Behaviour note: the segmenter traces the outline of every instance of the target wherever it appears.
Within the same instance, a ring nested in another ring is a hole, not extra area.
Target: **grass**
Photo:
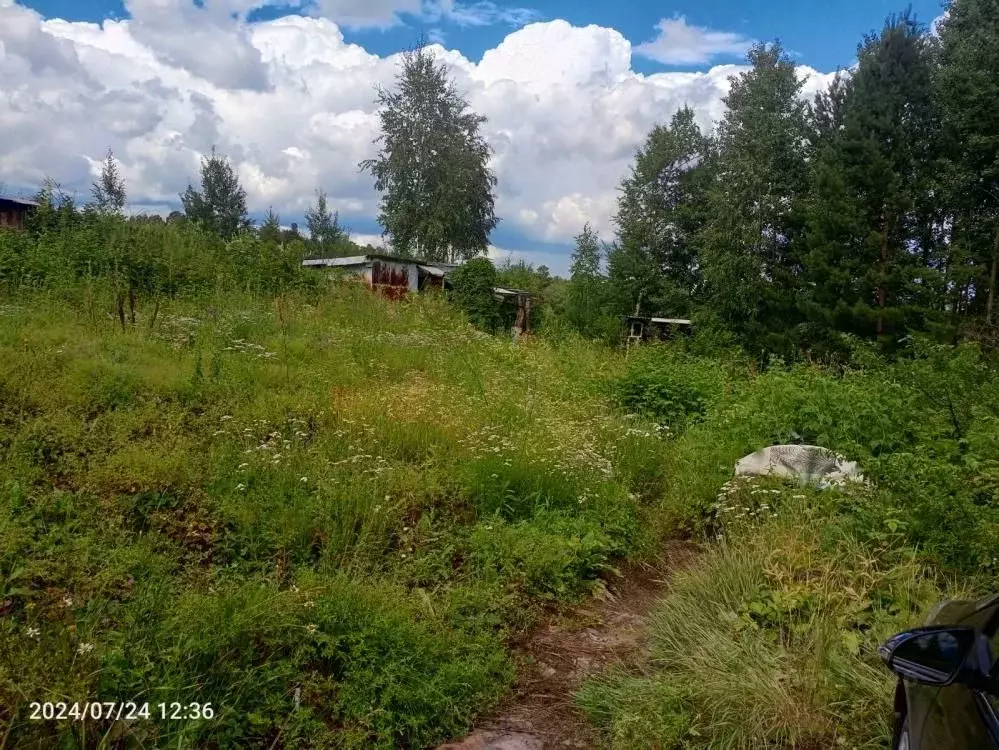
[[[89,747],[116,742],[132,745],[426,747],[459,734],[503,695],[514,674],[506,643],[529,626],[543,608],[578,599],[616,558],[643,548],[643,519],[660,512],[641,499],[656,488],[636,467],[664,453],[664,444],[616,411],[605,398],[602,384],[623,367],[614,353],[583,343],[511,342],[478,333],[443,301],[429,297],[395,305],[350,285],[272,298],[233,294],[166,301],[141,307],[134,327],[111,317],[111,294],[96,285],[84,294],[26,293],[0,308],[0,522],[0,745],[42,747],[57,741]],[[52,724],[27,720],[29,701],[174,701],[212,703],[214,720]]]
[[[837,521],[837,507],[844,499],[821,497],[799,488],[761,482],[744,484],[727,496],[735,516],[760,503],[751,492],[759,492],[779,510],[762,509],[750,523],[740,518],[698,566],[679,575],[652,621],[653,656],[646,676],[612,674],[586,686],[576,700],[605,729],[614,747],[838,747],[867,748],[886,747],[894,680],[881,664],[875,648],[889,636],[915,622],[943,595],[960,596],[963,590],[944,590],[943,582],[907,548],[861,543]]]
[[[720,386],[699,360],[674,350],[635,364],[624,382],[628,394],[665,381],[669,387],[650,390],[653,414],[675,412],[678,380],[703,395],[703,412],[672,444],[666,460],[668,481],[660,521],[689,522],[705,542],[704,553],[690,569],[677,575],[651,621],[651,660],[642,673],[613,672],[591,680],[576,694],[576,702],[602,730],[608,745],[615,748],[888,748],[894,680],[875,653],[877,645],[896,632],[923,622],[928,610],[941,598],[963,598],[988,592],[994,584],[994,557],[999,546],[996,519],[995,375],[983,369],[973,349],[932,349],[895,364],[877,362],[835,376],[817,367],[774,368],[759,376],[731,369]],[[730,467],[737,458],[763,445],[794,441],[825,445],[859,459],[871,485],[822,491],[768,480],[732,480]],[[960,435],[955,432],[953,414],[963,414]],[[936,378],[941,369],[965,374]]]
[[[477,332],[447,303],[430,295],[394,304],[353,285],[323,284],[312,278],[293,292],[272,296],[226,288],[141,301],[134,325],[114,316],[114,289],[98,280],[14,295],[0,307],[0,723],[0,747],[430,747],[461,734],[505,695],[516,673],[509,649],[545,612],[581,599],[624,558],[654,559],[667,539],[683,533],[704,542],[702,558],[678,577],[652,620],[652,659],[643,673],[612,672],[587,684],[576,697],[611,746],[661,748],[886,747],[892,681],[873,653],[879,640],[918,621],[939,597],[982,591],[999,569],[999,381],[977,350],[914,345],[909,358],[892,365],[872,359],[838,374],[809,365],[775,366],[761,374],[733,352],[696,353],[699,345],[643,348],[627,356],[577,338],[510,340]],[[764,445],[784,442],[820,443],[859,460],[873,486],[847,493],[731,480],[733,462]],[[52,723],[28,720],[30,701],[97,701],[212,703],[212,720]]]

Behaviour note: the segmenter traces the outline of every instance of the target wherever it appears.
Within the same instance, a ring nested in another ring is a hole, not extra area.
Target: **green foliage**
[[[105,214],[116,213],[120,214],[124,207],[126,199],[126,190],[124,180],[121,176],[117,161],[110,149],[101,167],[101,173],[99,181],[93,183],[91,190],[93,200],[92,209]]]
[[[494,290],[498,283],[496,270],[489,258],[473,258],[455,270],[451,278],[453,289],[453,298],[460,309],[464,311],[472,323],[480,329],[495,333],[501,320],[499,306]]]
[[[575,702],[587,715],[592,722],[604,730],[609,747],[615,750],[630,750],[634,748],[696,748],[701,735],[696,729],[697,719],[690,712],[689,696],[683,687],[667,680],[652,680],[619,672],[612,672],[585,683],[575,696]]]
[[[933,151],[937,127],[932,88],[932,63],[930,43],[922,28],[908,15],[889,19],[880,35],[867,37],[859,50],[859,66],[835,93],[841,97],[831,131],[819,140],[816,158],[812,164],[812,194],[809,199],[809,254],[806,263],[810,292],[803,306],[821,336],[830,329],[871,337],[886,335],[896,339],[901,331],[923,328],[924,318],[933,313],[937,283],[936,263],[940,207],[925,206],[925,197],[933,188],[938,166]]]
[[[709,191],[709,222],[703,233],[701,262],[710,309],[739,337],[742,344],[754,354],[765,352],[791,353],[794,349],[792,332],[797,322],[798,270],[802,256],[800,201],[808,186],[805,146],[806,122],[805,107],[800,98],[801,85],[794,64],[778,44],[755,46],[749,54],[750,70],[735,78],[726,100],[727,112],[719,127],[717,176]]]
[[[576,698],[620,747],[661,747],[656,731],[664,731],[676,747],[717,747],[814,746],[881,747],[888,737],[893,678],[880,662],[875,648],[893,633],[920,623],[921,616],[943,594],[910,551],[893,543],[862,541],[853,535],[850,498],[805,496],[800,489],[763,482],[730,484],[722,494],[724,541],[691,571],[678,574],[653,621],[653,660],[657,670],[642,678],[600,680],[589,683]]]
[[[320,276],[300,267],[305,248],[303,240],[283,237],[279,246],[250,235],[239,235],[226,243],[194,222],[152,222],[136,216],[130,219],[94,212],[75,212],[75,216],[68,218],[63,204],[48,203],[34,218],[29,233],[0,233],[0,282],[10,290],[35,288],[64,293],[70,297],[79,294],[82,282],[96,290],[109,287],[117,291],[121,299],[113,302],[110,310],[117,318],[119,301],[127,322],[132,323],[132,313],[149,315],[148,320],[155,321],[158,299],[211,292],[254,291],[273,293],[283,289],[313,287],[322,281]]]
[[[316,203],[310,207],[305,215],[310,237],[309,238],[310,257],[320,258],[337,257],[348,255],[352,245],[349,241],[349,233],[340,226],[338,211],[330,211],[325,190],[316,190]]]
[[[615,474],[611,461],[663,463],[661,444],[629,434],[630,421],[607,413],[600,391],[603,377],[620,366],[614,353],[585,343],[517,345],[470,329],[464,316],[433,294],[398,305],[351,284],[295,290],[297,275],[269,295],[214,277],[250,271],[271,278],[274,247],[249,234],[225,243],[190,223],[117,222],[115,230],[146,248],[192,246],[167,266],[154,266],[159,307],[139,296],[135,326],[111,318],[117,292],[105,276],[52,276],[99,230],[89,217],[74,233],[3,237],[30,251],[22,262],[34,266],[50,249],[60,252],[33,289],[18,283],[0,311],[0,457],[0,734],[16,745],[81,744],[106,735],[124,744],[262,747],[431,747],[459,735],[501,698],[514,676],[507,650],[542,609],[576,601],[640,542],[640,506],[628,497],[634,472]],[[218,712],[213,721],[142,721],[116,726],[29,722],[26,700],[121,700],[211,702]]]
[[[382,193],[380,220],[397,254],[434,261],[455,262],[474,257],[487,251],[489,234],[498,222],[494,210],[496,180],[487,165],[491,150],[478,131],[485,118],[468,110],[468,103],[457,91],[444,64],[437,61],[429,47],[422,45],[404,54],[395,91],[379,90],[381,129],[381,150],[376,158],[364,161],[360,167],[374,175],[376,189]]]
[[[688,426],[701,420],[707,412],[708,406],[721,398],[724,389],[725,371],[718,368],[718,360],[689,354],[679,346],[655,345],[641,348],[629,356],[627,372],[611,384],[610,395],[622,408],[655,421],[660,434],[665,437],[680,435]]]
[[[697,262],[697,235],[706,219],[706,192],[712,178],[712,141],[700,132],[692,109],[685,107],[675,113],[668,127],[655,126],[637,155],[629,176],[623,181],[616,220],[619,244],[608,257],[609,274],[619,312],[638,315],[642,313],[688,315],[701,293],[702,281]]]
[[[587,338],[601,338],[611,341],[620,329],[620,324],[608,311],[608,283],[602,268],[602,261],[607,249],[602,247],[597,233],[587,224],[575,239],[576,245],[570,268],[570,279],[565,291],[564,304],[564,314],[567,321],[574,329]]]
[[[214,146],[209,155],[201,159],[201,190],[196,190],[190,184],[180,198],[187,218],[225,240],[231,239],[251,226],[247,213],[245,189],[240,185],[237,175],[227,157],[217,153]]]
[[[953,293],[949,301],[955,314],[984,317],[987,325],[995,323],[995,300],[999,261],[999,135],[992,119],[999,96],[999,21],[989,0],[952,0],[939,28],[939,66],[936,71],[935,94],[943,125],[940,147],[945,152],[944,172],[946,179],[947,202],[951,205],[955,227],[951,234],[952,255],[948,259],[949,276],[953,283]]]
[[[698,391],[687,384],[674,380],[669,372],[656,368],[643,368],[633,367],[616,384],[616,397],[621,406],[629,411],[647,416],[657,421],[660,430],[671,435],[682,432],[688,423],[702,417],[705,410],[705,401]]]
[[[258,231],[258,236],[261,241],[268,244],[279,244],[282,240],[282,233],[280,221],[280,217],[274,212],[272,208],[269,208],[266,216]]]
[[[530,521],[508,522],[501,516],[488,518],[477,525],[469,539],[469,557],[471,565],[497,575],[509,585],[528,596],[538,599],[576,599],[590,591],[590,587],[600,574],[610,568],[612,560],[623,551],[623,544],[594,523],[568,516],[543,514]]]

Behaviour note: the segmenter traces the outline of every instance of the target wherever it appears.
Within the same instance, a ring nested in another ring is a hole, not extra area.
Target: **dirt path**
[[[517,651],[519,662],[518,678],[511,697],[464,740],[443,745],[439,750],[547,750],[557,748],[595,748],[600,744],[594,729],[572,703],[572,694],[587,678],[615,665],[636,669],[643,664],[647,656],[647,629],[648,617],[666,590],[671,573],[685,566],[695,554],[692,544],[677,542],[666,547],[659,566],[632,565],[622,570],[622,577],[610,579],[595,597],[559,617],[542,623]]]

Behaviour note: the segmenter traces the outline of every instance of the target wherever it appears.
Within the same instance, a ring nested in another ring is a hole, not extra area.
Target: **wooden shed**
[[[334,269],[347,276],[359,278],[371,289],[393,299],[398,299],[411,292],[415,293],[432,289],[444,289],[447,270],[434,265],[416,260],[383,254],[368,254],[368,255],[321,259],[313,259],[302,261],[305,267]]]
[[[648,341],[665,341],[673,338],[678,334],[688,334],[692,332],[692,321],[688,319],[657,317],[624,316],[623,320],[627,328],[626,345]]]
[[[36,209],[38,204],[34,201],[18,198],[0,197],[0,228],[24,229],[27,216]]]

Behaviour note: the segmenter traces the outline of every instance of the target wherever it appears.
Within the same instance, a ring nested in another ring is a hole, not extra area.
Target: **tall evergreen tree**
[[[316,257],[336,257],[349,238],[348,233],[340,226],[338,212],[330,210],[325,190],[316,189],[316,202],[310,206],[305,215],[307,225],[310,235],[310,246],[312,254]]]
[[[927,201],[933,194],[937,124],[932,95],[932,60],[925,31],[908,13],[888,19],[880,35],[868,35],[859,49],[857,70],[842,84],[843,97],[825,137],[820,140],[813,164],[813,186],[808,204],[809,237],[807,315],[821,329],[835,329],[868,336],[897,333],[923,324],[922,318],[932,305],[935,257],[934,214]]]
[[[274,212],[273,208],[269,208],[266,217],[259,230],[259,237],[261,241],[272,244],[281,244],[283,237],[279,215]]]
[[[570,279],[566,303],[566,312],[570,323],[583,335],[594,336],[599,333],[600,323],[605,313],[606,280],[601,270],[602,253],[599,236],[587,223],[580,234],[575,238],[576,248],[572,256],[570,268]]]
[[[92,183],[91,192],[93,200],[91,207],[101,213],[108,214],[120,214],[124,207],[126,199],[126,191],[124,179],[120,176],[120,169],[112,151],[109,150],[102,164],[100,179]]]
[[[668,126],[656,125],[638,153],[629,174],[622,183],[616,222],[618,229],[618,245],[608,259],[610,278],[621,312],[640,312],[643,306],[652,313],[688,314],[701,291],[702,283],[696,244],[697,234],[706,219],[707,193],[711,177],[712,142],[699,129],[692,109],[684,107],[675,114]]]
[[[489,234],[496,225],[494,188],[496,181],[487,164],[491,150],[478,132],[484,118],[468,110],[468,102],[458,93],[443,63],[438,63],[429,47],[421,46],[405,54],[395,91],[380,90],[381,149],[376,158],[362,162],[361,168],[371,172],[382,195],[380,221],[396,252],[436,261],[456,261],[474,257],[487,251]]]
[[[800,202],[808,187],[805,106],[800,97],[802,82],[797,77],[794,64],[778,44],[754,46],[747,57],[753,68],[734,79],[725,101],[728,111],[719,126],[718,173],[709,191],[710,220],[701,238],[702,264],[709,309],[730,329],[740,335],[748,348],[760,354],[767,351],[790,352],[798,318],[796,306],[800,282],[803,225]]]
[[[952,241],[959,256],[953,259],[950,270],[951,286],[957,290],[955,305],[966,304],[993,325],[996,321],[996,298],[999,281],[999,114],[999,7],[994,0],[953,0],[940,27],[940,64],[936,87],[944,132],[943,139],[951,165],[949,172],[950,192],[955,210],[955,223]]]
[[[186,216],[224,239],[229,239],[251,226],[246,207],[246,191],[241,185],[228,159],[219,153],[212,147],[210,154],[201,160],[201,190],[196,190],[189,184],[184,193],[180,196]]]

